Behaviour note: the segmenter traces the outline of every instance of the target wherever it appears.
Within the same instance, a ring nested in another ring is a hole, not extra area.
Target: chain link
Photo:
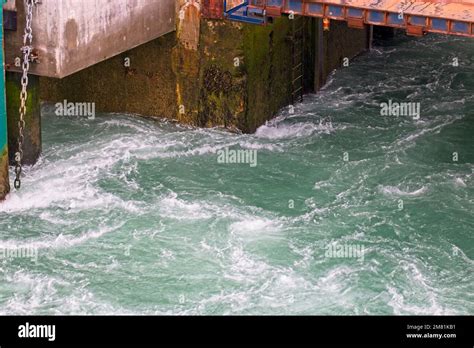
[[[28,96],[27,87],[28,89],[28,74],[30,67],[30,59],[33,48],[32,47],[33,33],[32,28],[33,8],[36,3],[38,3],[38,0],[24,0],[25,2],[26,24],[23,39],[23,46],[21,49],[23,55],[21,84],[20,103],[19,114],[20,118],[18,124],[18,150],[15,154],[15,176],[14,185],[15,189],[19,190],[21,186],[22,162],[23,156],[24,131],[26,123],[25,124],[26,107]]]

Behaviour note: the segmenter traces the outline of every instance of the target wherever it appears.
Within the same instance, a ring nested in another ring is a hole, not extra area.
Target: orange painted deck
[[[262,10],[268,16],[277,16],[284,13],[293,13],[301,15],[348,21],[350,26],[361,28],[365,24],[370,24],[402,28],[406,29],[409,35],[422,35],[427,32],[435,32],[448,34],[474,37],[474,0],[430,0],[424,1],[372,0],[249,0],[249,9],[256,11]]]
[[[474,22],[474,0],[470,0],[458,1],[454,0],[438,1],[410,1],[388,0],[323,0],[321,1],[303,1],[307,3],[315,2],[327,4],[331,4],[349,7],[398,13],[402,12],[408,15],[424,16],[464,21],[470,21]]]

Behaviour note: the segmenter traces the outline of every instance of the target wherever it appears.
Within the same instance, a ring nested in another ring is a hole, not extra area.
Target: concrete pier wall
[[[349,28],[346,21],[333,21],[330,24],[330,30],[323,33],[322,53],[323,61],[320,66],[322,70],[318,73],[320,77],[319,86],[323,86],[325,84],[330,73],[339,67],[343,67],[343,63],[346,58],[350,60],[365,50],[369,47],[369,26],[362,30],[360,29]]]
[[[286,18],[280,18],[272,25],[261,27],[220,20],[208,20],[200,18],[198,44],[195,50],[188,34],[184,42],[172,33],[61,80],[46,78],[41,80],[41,100],[53,102],[67,100],[73,102],[95,102],[97,110],[108,112],[125,112],[169,118],[184,123],[202,127],[221,126],[240,129],[250,133],[271,117],[282,107],[290,103],[291,81],[289,66],[291,62],[291,43],[287,38],[290,28],[290,21]],[[123,64],[128,58],[130,63],[129,68]]]
[[[173,32],[129,51],[121,54],[63,79],[41,78],[40,82],[41,100],[52,102],[62,102],[66,99],[70,102],[96,102],[96,110],[103,112],[120,112],[135,113],[150,116],[157,116],[171,119],[176,118],[177,112],[176,87],[176,76],[172,69],[173,49],[176,44],[176,38]],[[130,66],[127,66],[126,62],[130,62]]]
[[[185,8],[178,6],[179,19],[178,31],[167,35],[61,80],[46,78],[41,80],[41,99],[50,102],[95,102],[97,111],[137,113],[144,115],[168,118],[183,123],[201,127],[219,126],[251,132],[274,116],[280,108],[291,103],[292,84],[291,79],[292,58],[291,53],[292,42],[291,37],[292,20],[284,16],[265,26],[236,23],[225,20],[203,19],[199,12],[199,2],[183,2]],[[318,19],[309,19],[308,31],[305,82],[307,92],[316,91],[324,82],[330,72],[341,64],[345,57],[351,58],[367,48],[367,31],[351,29],[343,22],[332,22],[331,31],[322,33],[319,40]],[[321,57],[321,64],[316,60]]]
[[[157,38],[165,34],[175,30],[175,12],[176,0],[116,0],[112,1],[100,0],[43,0],[34,8],[33,19],[34,46],[39,57],[39,64],[32,64],[31,72],[37,75],[61,78],[69,75]],[[18,30],[5,32],[6,66],[8,71],[19,71],[14,59],[20,55],[25,17],[23,0],[9,0],[7,7],[17,9]]]

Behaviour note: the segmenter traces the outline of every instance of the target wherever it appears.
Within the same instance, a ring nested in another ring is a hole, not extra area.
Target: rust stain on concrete
[[[66,41],[66,46],[67,50],[73,50],[77,48],[78,44],[78,27],[77,22],[73,19],[71,19],[67,21],[65,28],[64,36]]]
[[[200,11],[200,5],[196,0],[192,0],[184,4],[181,8],[179,12],[178,38],[183,47],[187,49],[193,50],[197,50],[199,45],[200,25],[201,14]]]

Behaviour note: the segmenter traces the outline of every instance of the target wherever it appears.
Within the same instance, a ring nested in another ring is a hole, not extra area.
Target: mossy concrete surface
[[[245,67],[248,80],[248,105],[246,115],[246,130],[252,132],[267,120],[273,117],[280,108],[291,103],[292,83],[292,43],[289,38],[291,34],[291,20],[285,17],[275,19],[275,23],[271,26],[265,27],[246,27],[245,34],[244,46],[246,61]]]
[[[338,21],[332,20],[330,24],[330,30],[324,32],[323,47],[324,45],[324,60],[321,85],[325,84],[327,78],[332,71],[342,66],[344,58],[352,59],[353,58],[362,52],[365,51],[368,46],[368,29],[359,29],[349,28],[346,21]]]
[[[97,111],[106,112],[125,112],[153,116],[159,116],[169,118],[175,118],[177,101],[175,91],[176,77],[172,69],[172,51],[176,43],[175,34],[171,33],[106,61],[100,63],[61,80],[48,78],[41,78],[41,100],[55,102],[95,102]]]
[[[231,128],[244,128],[241,123],[247,106],[246,101],[247,90],[246,85],[248,77],[244,71],[245,59],[242,45],[244,40],[243,33],[243,28],[241,24],[216,20],[204,20],[201,26],[200,55],[202,57],[199,78],[199,107],[198,126],[211,126],[216,125]]]
[[[257,26],[218,20],[202,20],[199,47],[197,51],[191,51],[178,46],[175,60],[179,64],[175,68],[179,86],[178,101],[187,116],[178,115],[180,121],[190,122],[201,127],[221,126],[232,129],[236,128],[246,132],[252,132],[267,120],[273,117],[280,108],[289,103],[291,95],[291,47],[288,38],[291,23],[285,18],[279,18],[273,25]]]
[[[39,77],[33,75],[29,75],[28,92],[28,96],[26,106],[24,137],[23,150],[23,158],[22,163],[28,165],[32,165],[36,163],[41,153],[42,146],[41,133],[40,101],[39,96]],[[12,72],[6,72],[6,98],[8,126],[8,145],[10,162],[13,166],[15,154],[18,150],[18,136],[19,128],[18,124],[19,118],[21,83],[21,74]]]
[[[6,195],[10,192],[9,178],[8,171],[8,166],[9,162],[8,157],[7,148],[6,146],[2,149],[0,149],[0,201],[5,199]]]

